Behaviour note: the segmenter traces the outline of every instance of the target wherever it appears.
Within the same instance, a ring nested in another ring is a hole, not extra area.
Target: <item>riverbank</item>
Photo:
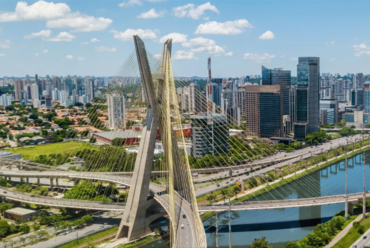
[[[306,160],[298,162],[291,166],[286,166],[284,171],[273,181],[271,181],[266,184],[268,180],[266,180],[266,183],[250,189],[243,192],[230,197],[233,203],[244,201],[270,191],[277,188],[310,174],[316,171],[332,165],[341,161],[345,159],[344,150],[345,146],[337,149],[329,151],[320,155],[320,156],[312,158],[312,157]],[[355,148],[354,145],[347,145],[347,150],[354,150],[347,154],[347,158],[352,157],[362,152],[370,149],[369,145],[367,140],[361,144],[357,143]],[[214,196],[219,193],[222,197],[218,196],[214,197],[218,201],[213,201],[212,204],[219,204],[224,202],[226,194],[221,192],[212,192]],[[202,215],[202,220],[204,221],[212,217],[216,213],[210,212]],[[232,186],[224,190],[230,192],[232,187],[236,186]],[[248,184],[248,182],[256,178],[251,178],[244,183]],[[269,172],[272,174],[273,172]],[[290,172],[290,174],[286,173]]]

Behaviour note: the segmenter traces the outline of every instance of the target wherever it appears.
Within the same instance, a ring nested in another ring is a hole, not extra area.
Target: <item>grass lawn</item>
[[[43,145],[29,146],[16,148],[6,149],[6,151],[10,151],[14,154],[20,154],[26,159],[31,159],[31,160],[40,155],[48,155],[54,153],[63,153],[76,152],[80,150],[87,149],[98,149],[98,147],[82,142],[70,141],[72,142],[66,142],[47,144]]]
[[[363,235],[358,232],[358,228],[356,228],[352,227],[348,233],[336,244],[332,247],[335,248],[350,247],[356,240],[362,236]],[[365,233],[370,227],[370,219],[368,214],[367,217],[368,218],[360,220],[360,225],[364,226],[365,228]]]
[[[85,238],[79,239],[66,244],[58,247],[59,248],[72,248],[77,247],[83,244],[87,244],[90,242],[92,243],[93,241],[104,237],[117,232],[118,231],[118,227],[115,227],[111,228],[102,232],[91,235]]]

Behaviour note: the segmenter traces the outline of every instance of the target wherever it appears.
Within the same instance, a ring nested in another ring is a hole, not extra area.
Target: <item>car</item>
[[[363,239],[367,239],[367,236],[363,236]]]
[[[239,171],[236,171],[236,173],[239,173]]]
[[[226,184],[229,184],[229,181],[227,181]]]
[[[108,225],[108,223],[104,223],[103,225]]]
[[[357,245],[353,245],[352,248],[357,248]]]
[[[17,195],[16,191],[15,193],[14,191],[14,195]]]
[[[217,187],[220,187],[220,185],[221,184],[217,183]]]
[[[184,213],[183,216],[184,220],[186,217],[186,215]]]
[[[63,236],[67,234],[67,232],[62,232],[64,233],[59,234],[59,236]]]
[[[4,191],[2,192],[6,194],[7,192],[8,191]]]
[[[185,228],[184,224],[181,224],[181,229],[184,229]]]
[[[104,228],[104,225],[101,225],[97,228],[100,229]]]

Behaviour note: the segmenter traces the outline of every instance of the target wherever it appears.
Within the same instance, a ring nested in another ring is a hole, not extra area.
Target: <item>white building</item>
[[[60,92],[56,87],[53,91],[52,89],[52,100],[60,100],[59,97],[59,93],[60,95],[59,91]]]
[[[38,85],[35,83],[34,82],[31,86],[31,92],[32,102],[34,107],[38,107],[40,105],[39,96],[39,92]]]
[[[12,96],[9,94],[4,94],[0,96],[0,105],[4,107],[11,105]]]
[[[94,93],[94,81],[91,79],[90,79],[86,82],[85,89],[85,94],[87,97],[89,102],[93,100],[95,96]]]
[[[123,95],[119,93],[113,93],[111,94],[107,94],[108,114],[109,123],[109,127],[112,129],[117,129],[124,128],[126,124],[125,121],[125,99]]]
[[[78,102],[80,102],[84,104],[88,103],[88,97],[85,95],[81,96],[79,96],[79,98]]]

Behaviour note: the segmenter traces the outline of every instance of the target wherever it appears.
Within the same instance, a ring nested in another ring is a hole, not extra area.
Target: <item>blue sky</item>
[[[370,41],[368,10],[370,6],[370,1],[298,0],[260,0],[256,1],[246,0],[190,1],[178,0],[89,0],[27,1],[1,0],[0,11],[0,76],[21,76],[38,74],[42,76],[47,74],[52,75],[110,76],[115,74],[117,70],[134,48],[131,38],[132,34],[137,33],[143,38],[149,51],[153,54],[160,54],[163,37],[170,34],[174,41],[173,48],[173,67],[176,74],[183,76],[207,76],[207,57],[212,56],[212,77],[236,77],[246,75],[261,74],[261,65],[271,68],[284,68],[292,71],[292,75],[296,75],[297,56],[318,56],[321,60],[321,72],[355,73],[359,72],[370,73]]]

